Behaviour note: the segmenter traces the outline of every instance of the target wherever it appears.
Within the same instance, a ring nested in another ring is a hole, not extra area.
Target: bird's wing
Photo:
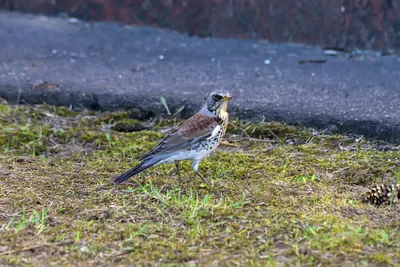
[[[214,134],[213,131],[219,126],[220,120],[217,116],[212,117],[201,113],[197,113],[184,122],[180,127],[172,132],[168,135],[156,146],[150,151],[144,155],[140,158],[143,159],[156,155],[154,154],[160,154],[177,150],[196,143],[204,138],[206,138]]]

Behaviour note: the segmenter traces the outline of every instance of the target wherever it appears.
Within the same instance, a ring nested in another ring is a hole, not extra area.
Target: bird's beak
[[[224,98],[223,96],[223,100],[227,101],[225,100],[229,100],[233,97],[229,96],[225,96]]]

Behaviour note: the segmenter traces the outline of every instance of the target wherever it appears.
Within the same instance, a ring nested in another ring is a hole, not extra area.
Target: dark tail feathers
[[[114,185],[118,185],[122,183],[130,178],[135,175],[154,165],[156,162],[147,161],[145,160],[133,168],[117,177],[116,176],[113,180]]]

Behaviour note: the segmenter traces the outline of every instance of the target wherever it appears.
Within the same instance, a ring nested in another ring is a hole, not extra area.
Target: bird
[[[231,98],[230,92],[223,90],[211,92],[201,109],[196,113],[171,132],[152,149],[146,153],[139,159],[140,163],[131,169],[113,179],[114,185],[119,185],[130,178],[151,167],[166,163],[175,163],[179,184],[181,181],[180,162],[187,160],[192,161],[192,168],[197,175],[202,179],[204,183],[209,184],[206,178],[199,172],[198,168],[201,160],[208,156],[216,149],[225,133],[228,125],[229,115],[227,110],[229,101]]]

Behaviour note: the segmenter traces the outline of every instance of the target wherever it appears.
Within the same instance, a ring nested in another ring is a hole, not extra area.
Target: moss
[[[10,115],[11,111],[11,109],[9,105],[0,104],[0,113],[4,115]]]
[[[250,124],[235,121],[227,137],[236,147],[222,145],[218,151],[200,164],[200,171],[212,181],[212,186],[205,186],[191,170],[190,162],[182,163],[183,184],[178,184],[172,165],[161,165],[144,172],[117,188],[111,184],[111,178],[137,163],[137,158],[158,142],[166,131],[180,122],[175,120],[161,119],[157,121],[133,121],[130,112],[104,113],[82,112],[75,114],[56,113],[57,108],[46,106],[2,106],[0,110],[0,188],[3,214],[0,218],[0,263],[17,265],[41,264],[45,254],[50,265],[81,265],[88,261],[95,264],[149,265],[157,262],[169,265],[279,265],[341,265],[345,263],[379,265],[400,265],[399,205],[377,208],[361,202],[359,197],[369,185],[378,182],[398,182],[400,170],[398,163],[400,153],[394,145],[384,144],[393,150],[379,151],[377,142],[324,133],[276,123]],[[153,125],[153,128],[134,132],[119,132],[110,128],[119,123]],[[243,128],[252,139],[251,145],[246,139]]]
[[[79,112],[69,109],[65,107],[60,106],[58,107],[51,107],[50,105],[51,109],[52,110],[53,110],[55,115],[63,117],[76,117],[79,113]]]
[[[121,132],[127,132],[140,131],[148,129],[150,129],[150,127],[145,125],[144,123],[138,120],[134,119],[128,119],[117,123],[110,129]]]

